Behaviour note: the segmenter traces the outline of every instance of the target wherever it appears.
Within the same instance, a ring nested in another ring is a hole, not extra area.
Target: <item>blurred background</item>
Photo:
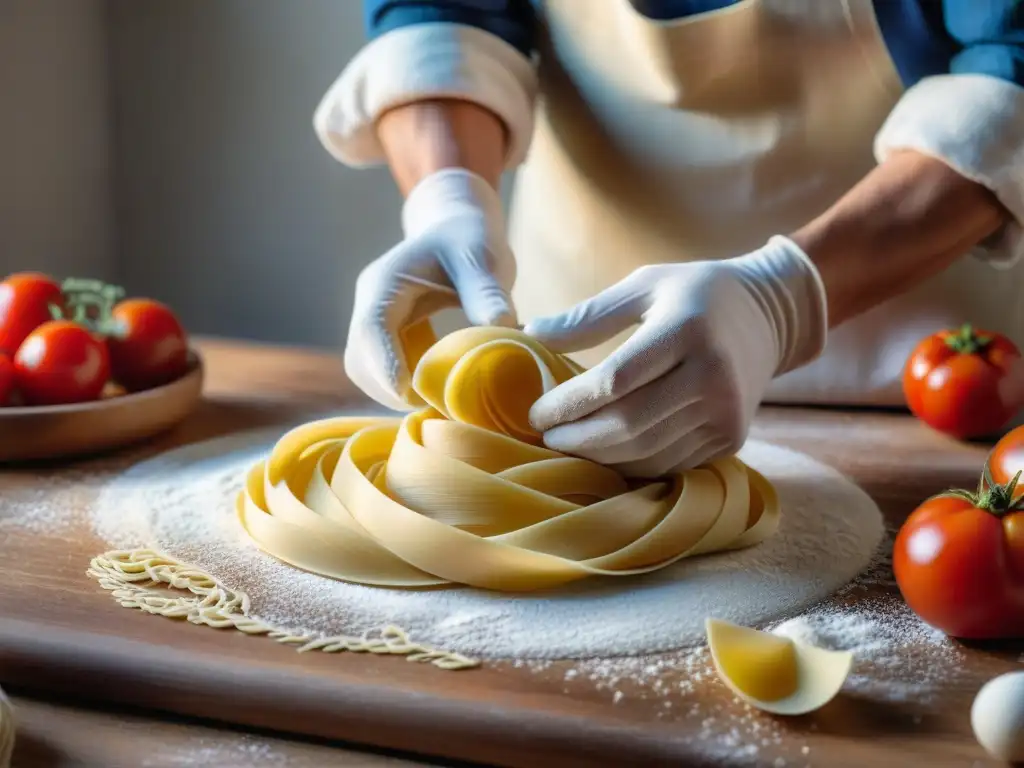
[[[37,269],[58,276],[95,276],[119,282],[132,294],[150,296],[173,305],[191,332],[311,346],[338,347],[343,341],[351,307],[354,278],[362,267],[397,241],[401,198],[385,169],[355,171],[333,161],[312,133],[312,114],[322,95],[365,41],[360,1],[345,0],[0,0],[0,272]]]

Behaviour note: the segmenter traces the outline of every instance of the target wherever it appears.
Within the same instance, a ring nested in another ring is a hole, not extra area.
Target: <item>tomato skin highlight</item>
[[[130,299],[115,305],[111,317],[113,330],[107,341],[114,378],[129,390],[138,391],[170,383],[184,375],[188,368],[188,339],[180,321],[166,305],[150,299]]]
[[[893,556],[893,569],[899,589],[910,608],[927,623],[951,636],[964,639],[1000,639],[1024,637],[1024,512],[1012,512],[1001,517],[965,499],[940,496],[924,501],[907,519],[896,538]]]
[[[13,361],[7,355],[0,353],[0,408],[9,403],[14,390],[15,372]]]
[[[1006,336],[986,331],[976,331],[967,326],[957,331],[941,331],[922,340],[913,351],[904,368],[903,389],[907,406],[915,416],[934,429],[960,439],[968,439],[991,435],[1003,427],[1014,415],[1019,404],[1005,402],[1001,384],[1021,358],[1020,350]]]
[[[99,398],[110,375],[109,355],[105,343],[88,329],[72,321],[60,320],[46,322],[33,331],[20,346],[14,358],[16,385],[28,404],[35,405],[58,405],[92,401]]]
[[[14,356],[25,338],[36,328],[52,319],[50,305],[64,306],[61,286],[44,274],[32,272],[24,272],[10,275],[0,283],[0,354]]]

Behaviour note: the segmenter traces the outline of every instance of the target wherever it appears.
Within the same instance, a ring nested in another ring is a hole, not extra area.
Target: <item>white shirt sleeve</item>
[[[1010,267],[1024,256],[1024,88],[1014,83],[987,75],[949,74],[924,78],[904,94],[876,136],[874,147],[876,159],[881,163],[896,150],[909,149],[940,159],[963,176],[988,188],[1011,214],[1012,220],[991,238],[974,249],[974,255],[999,267]]]
[[[505,167],[514,168],[525,159],[533,131],[534,107],[538,85],[536,72],[531,61],[515,48],[493,34],[474,27],[446,22],[435,22],[402,27],[385,34],[369,43],[355,56],[324,96],[314,115],[314,130],[325,148],[336,160],[353,167],[366,167],[385,163],[385,155],[376,133],[376,121],[385,111],[411,102],[450,97],[471,102],[493,111],[504,123],[510,138]]]

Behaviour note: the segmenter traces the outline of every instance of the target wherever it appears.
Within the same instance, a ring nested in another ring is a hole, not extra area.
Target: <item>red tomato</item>
[[[51,405],[84,402],[98,399],[110,375],[109,355],[105,343],[87,328],[71,321],[60,320],[45,323],[32,332],[18,349],[14,359],[16,385],[28,403],[34,405]]]
[[[129,390],[143,390],[169,383],[185,374],[188,367],[188,350],[187,337],[179,320],[167,306],[151,299],[131,299],[118,303],[113,309],[110,335],[108,341],[114,378]]]
[[[958,331],[942,331],[922,340],[911,354],[904,369],[903,388],[908,408],[921,420],[935,429],[961,439],[974,438],[992,434],[1005,426],[1021,404],[1007,401],[1006,393],[1000,391],[1000,385],[1021,357],[1019,350],[1010,340],[1000,334],[977,331],[966,325]]]
[[[1011,430],[1002,437],[995,445],[989,455],[987,462],[987,467],[993,482],[1000,484],[1008,484],[1018,472],[1024,471],[1024,425]],[[1015,488],[1015,496],[1024,495],[1024,484],[1018,484]]]
[[[63,307],[61,286],[48,277],[39,273],[26,272],[10,275],[0,283],[0,353],[13,356],[23,341],[35,328],[52,319],[50,305],[54,304]]]
[[[897,583],[908,605],[926,622],[952,636],[967,639],[1024,638],[1024,520],[1023,501],[1014,497],[1016,480],[1007,484],[994,484],[985,480],[977,493],[954,491],[928,499],[909,516],[896,538],[893,565]]]
[[[4,354],[0,353],[0,408],[8,403],[13,392],[15,372],[14,366],[10,358]]]

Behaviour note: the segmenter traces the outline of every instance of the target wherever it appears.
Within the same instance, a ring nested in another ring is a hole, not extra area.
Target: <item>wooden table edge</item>
[[[650,722],[644,730],[602,723],[598,718],[568,716],[476,700],[461,700],[408,691],[384,681],[379,686],[353,680],[342,685],[311,673],[299,693],[287,684],[286,676],[296,674],[266,667],[258,680],[240,674],[214,657],[117,637],[73,630],[62,636],[41,636],[28,622],[4,621],[0,626],[0,668],[4,683],[30,693],[65,695],[79,699],[203,719],[211,722],[247,726],[277,733],[329,739],[419,755],[514,768],[569,767],[616,764],[703,764],[702,756],[665,726],[655,738]],[[295,726],[281,732],[279,723],[245,708],[243,703],[258,697],[271,698],[292,713]],[[199,689],[176,672],[187,667],[202,681]],[[523,753],[522,731],[529,731],[529,753]],[[447,672],[438,669],[438,674],[474,674],[474,670]],[[474,733],[472,741],[460,739],[468,731]],[[267,642],[262,638],[246,638],[253,642]],[[395,664],[412,663],[396,657]]]

